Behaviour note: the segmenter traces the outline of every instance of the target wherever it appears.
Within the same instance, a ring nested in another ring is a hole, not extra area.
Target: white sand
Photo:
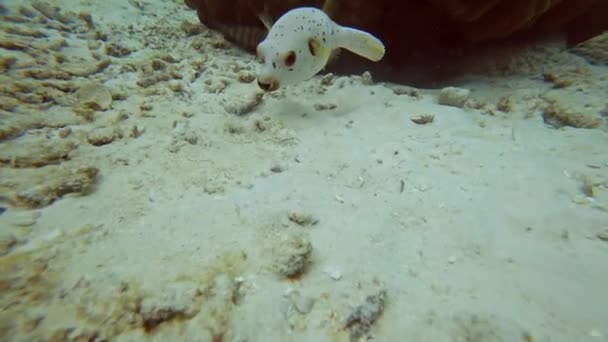
[[[2,285],[3,341],[50,341],[51,335],[91,336],[112,341],[348,341],[348,332],[341,328],[347,316],[370,295],[387,290],[386,308],[369,333],[378,341],[608,341],[608,243],[596,237],[608,228],[608,135],[604,129],[551,128],[542,121],[543,97],[552,96],[565,103],[587,102],[587,110],[598,112],[606,103],[608,68],[591,66],[566,52],[551,68],[564,61],[587,69],[571,86],[555,91],[536,74],[503,77],[475,77],[453,85],[471,89],[471,99],[488,104],[480,110],[438,105],[438,90],[418,90],[420,98],[395,94],[389,84],[362,85],[361,77],[338,77],[321,93],[320,77],[266,97],[254,111],[241,117],[225,111],[233,103],[240,103],[259,91],[255,83],[238,82],[234,66],[253,73],[257,64],[252,57],[234,48],[212,48],[207,42],[220,39],[210,33],[188,37],[180,28],[183,19],[196,24],[196,14],[179,1],[64,1],[64,10],[90,12],[98,29],[135,52],[117,59],[97,78],[112,90],[121,89],[127,98],[96,114],[94,122],[71,125],[74,137],[82,137],[70,160],[100,168],[94,190],[86,196],[66,196],[36,211],[10,207],[0,218],[3,234],[18,236],[20,243],[1,259],[21,259],[20,268],[35,267],[34,259],[48,261],[48,282],[25,285],[44,294],[33,300],[10,286]],[[295,241],[309,241],[314,251],[305,273],[289,281],[275,267]],[[168,66],[184,77],[143,88],[134,83],[145,76],[137,68],[168,52],[178,61]],[[129,116],[117,126],[124,131],[135,125],[144,130],[138,138],[125,135],[104,146],[89,145],[84,137],[95,127],[110,127],[121,110]],[[86,42],[90,35],[68,35],[65,55],[91,58]],[[505,95],[512,95],[514,111],[487,113]],[[308,215],[318,223],[301,226],[288,219],[292,215]],[[409,119],[420,114],[434,114],[434,122],[419,126]],[[194,77],[193,63],[206,59],[201,76]],[[336,105],[332,110],[315,110],[315,104]],[[202,53],[191,46],[192,42],[205,42]],[[594,197],[581,190],[586,178]],[[21,296],[29,300],[20,304],[6,304]],[[1,143],[6,146],[20,143],[18,139]],[[227,88],[212,89],[224,80]],[[152,106],[142,115],[141,104]],[[315,301],[306,309],[306,297]]]

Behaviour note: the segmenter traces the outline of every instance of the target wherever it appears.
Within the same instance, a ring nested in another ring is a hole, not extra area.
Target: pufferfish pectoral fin
[[[331,64],[336,63],[339,58],[342,50],[340,49],[342,48],[337,48],[333,50],[332,50],[328,59],[326,66],[333,65]]]
[[[343,48],[365,58],[375,62],[381,60],[385,53],[385,48],[383,43],[379,39],[367,32],[347,27],[340,27],[340,29],[337,42],[339,47]]]
[[[259,13],[257,14],[257,18],[261,21],[267,31],[269,31],[272,27],[274,22],[270,14],[268,7],[268,3],[264,1],[263,6],[263,7]]]

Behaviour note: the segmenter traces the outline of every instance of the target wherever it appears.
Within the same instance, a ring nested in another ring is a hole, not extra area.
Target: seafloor
[[[488,63],[443,89],[423,89],[380,82],[369,73],[359,76],[321,76],[275,93],[262,94],[255,83],[256,60],[199,24],[195,14],[180,1],[65,0],[58,11],[49,1],[2,1],[0,48],[0,341],[315,341],[601,341],[608,340],[608,35],[571,50],[554,41],[531,45]]]

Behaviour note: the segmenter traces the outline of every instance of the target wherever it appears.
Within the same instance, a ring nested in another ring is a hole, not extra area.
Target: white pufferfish
[[[313,7],[303,7],[290,10],[281,16],[271,27],[268,21],[263,20],[269,31],[266,37],[257,47],[257,54],[263,63],[257,75],[257,82],[260,88],[266,91],[276,90],[283,86],[294,84],[311,78],[319,72],[324,69],[330,58],[337,50],[342,48],[375,62],[380,60],[384,56],[385,48],[380,40],[367,32],[338,25],[323,10]]]

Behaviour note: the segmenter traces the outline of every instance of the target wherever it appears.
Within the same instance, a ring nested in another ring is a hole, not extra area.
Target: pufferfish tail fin
[[[337,42],[338,46],[374,62],[379,61],[385,55],[385,48],[383,43],[379,39],[367,32],[349,27],[340,27]]]

